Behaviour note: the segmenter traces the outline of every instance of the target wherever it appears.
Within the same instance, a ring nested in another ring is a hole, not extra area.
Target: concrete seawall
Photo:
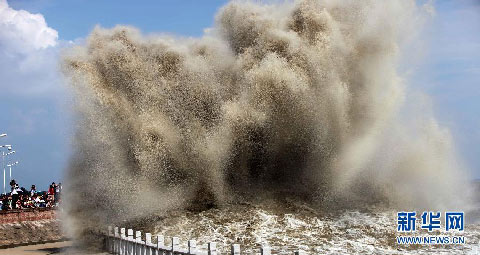
[[[61,221],[57,218],[58,214],[57,210],[49,208],[43,208],[41,209],[32,209],[4,211],[0,211],[0,249],[10,247],[39,243],[50,242],[65,239],[61,229]]]
[[[40,208],[38,209],[30,209],[16,210],[0,211],[0,224],[12,223],[19,222],[29,221],[48,220],[57,219],[57,210],[50,208]]]

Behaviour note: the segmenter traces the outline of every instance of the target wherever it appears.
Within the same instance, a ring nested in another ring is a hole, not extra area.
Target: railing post
[[[188,243],[188,254],[192,255],[195,254],[196,254],[196,241],[194,240],[189,240]]]
[[[172,237],[171,241],[171,245],[172,255],[174,255],[179,249],[179,238],[177,237]]]
[[[126,244],[125,239],[126,239],[125,228],[121,228],[120,231],[120,238],[118,246],[118,251],[120,255],[126,255],[126,251],[125,244]]]
[[[142,246],[141,231],[136,231],[135,234],[135,253],[133,254],[138,255],[142,255]]]
[[[128,236],[127,245],[127,254],[130,255],[134,255],[134,244],[133,229],[128,229],[127,231]]]
[[[152,252],[151,246],[152,244],[151,237],[151,233],[146,233],[145,236],[145,253],[143,254],[148,255],[153,255]]]
[[[209,242],[208,245],[208,255],[216,255],[216,243],[214,242]]]
[[[118,227],[114,227],[114,236],[112,246],[112,251],[114,254],[118,254],[119,239],[120,235],[119,236],[119,231]]]
[[[162,255],[165,253],[163,252],[164,246],[164,236],[162,235],[157,235],[157,255]]]
[[[106,241],[105,243],[106,247],[105,247],[108,252],[111,253],[113,252],[113,249],[111,247],[113,243],[113,228],[112,226],[108,226],[108,229]]]
[[[262,246],[260,250],[261,255],[270,255],[271,253],[271,248],[267,246]]]
[[[238,244],[232,244],[231,247],[231,255],[240,255],[240,245]]]

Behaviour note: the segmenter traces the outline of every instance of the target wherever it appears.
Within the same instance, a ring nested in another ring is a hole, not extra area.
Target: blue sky
[[[113,1],[100,1],[70,0],[66,1],[56,0],[13,0],[8,3],[15,9],[24,9],[34,13],[39,13],[43,14],[49,26],[59,31],[60,39],[67,40],[72,40],[85,37],[97,23],[105,27],[111,27],[117,24],[131,25],[140,28],[144,33],[159,32],[165,32],[188,36],[201,36],[204,28],[208,28],[213,24],[214,16],[218,9],[229,1],[223,0],[210,0],[206,1],[190,0],[134,1],[123,0]]]
[[[60,49],[86,37],[95,25],[111,27],[117,24],[133,25],[146,33],[170,33],[183,36],[201,36],[204,29],[212,26],[216,11],[228,1],[203,1],[191,0],[145,1],[27,0],[0,1],[0,109],[0,133],[8,133],[8,138],[0,138],[0,144],[13,144],[17,154],[11,159],[20,161],[19,167],[14,168],[14,176],[25,188],[36,183],[42,190],[52,181],[59,181],[67,164],[71,149],[71,137],[74,129],[71,115],[71,97],[58,72],[57,60]],[[425,31],[425,55],[410,84],[432,96],[435,114],[441,124],[450,128],[460,154],[476,179],[480,177],[480,0],[436,0],[434,4],[436,14]]]

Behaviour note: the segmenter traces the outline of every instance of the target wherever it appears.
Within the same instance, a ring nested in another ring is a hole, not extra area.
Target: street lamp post
[[[7,167],[9,167],[9,179],[11,182],[12,178],[12,166],[16,165],[20,162],[17,161],[16,162],[8,164]]]
[[[11,151],[7,153],[4,155],[7,157],[10,155],[15,153],[15,151]],[[9,180],[11,181],[12,177],[11,179],[11,166],[10,169],[10,174],[9,178],[10,176]],[[6,166],[9,167],[9,165]]]
[[[5,174],[6,176],[5,159],[6,154],[3,150],[2,152],[2,156],[3,168],[4,172],[3,170],[3,193],[6,194],[6,188],[5,190],[6,185],[5,180],[6,182],[6,178]],[[0,148],[6,148],[11,151],[12,147],[11,145],[0,145]]]
[[[0,134],[0,137],[6,137],[8,135],[4,133],[2,134]]]

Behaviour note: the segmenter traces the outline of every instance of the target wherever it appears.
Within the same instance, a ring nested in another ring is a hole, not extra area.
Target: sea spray
[[[77,126],[73,155],[68,172],[67,210],[72,229],[78,234],[115,222],[149,217],[152,213],[174,209],[205,209],[255,197],[295,197],[321,207],[338,206],[354,207],[377,202],[403,207],[458,208],[462,203],[453,195],[459,191],[463,173],[458,167],[448,131],[438,126],[431,114],[418,107],[406,94],[405,79],[399,76],[398,67],[402,54],[402,43],[417,32],[421,11],[413,1],[303,1],[268,4],[235,1],[220,9],[215,24],[202,38],[177,38],[170,36],[143,36],[136,28],[120,26],[111,29],[95,28],[83,46],[77,46],[64,54],[63,69],[74,88]]]

